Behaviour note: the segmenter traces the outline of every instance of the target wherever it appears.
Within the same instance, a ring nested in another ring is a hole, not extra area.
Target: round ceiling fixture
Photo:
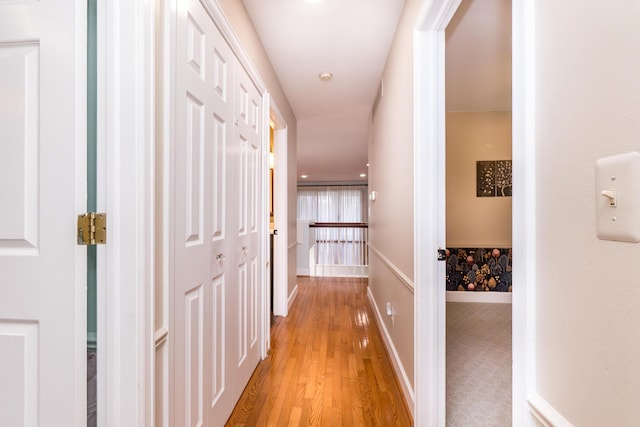
[[[333,75],[332,73],[328,72],[324,71],[326,72],[321,72],[319,75],[319,79],[323,81],[328,81],[332,79]]]

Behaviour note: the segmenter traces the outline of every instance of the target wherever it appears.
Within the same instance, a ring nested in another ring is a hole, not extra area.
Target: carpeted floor
[[[446,356],[447,399],[446,403],[447,427],[507,427],[512,425],[512,383],[511,304],[459,303],[447,303]]]

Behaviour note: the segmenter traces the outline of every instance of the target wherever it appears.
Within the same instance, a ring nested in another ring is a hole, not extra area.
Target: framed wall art
[[[477,197],[512,197],[512,160],[500,160],[498,161],[477,161],[476,176],[476,193]]]

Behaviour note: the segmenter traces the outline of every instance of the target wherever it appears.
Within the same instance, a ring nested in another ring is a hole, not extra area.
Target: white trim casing
[[[426,2],[417,21],[414,36],[414,207],[415,229],[414,250],[415,322],[414,335],[415,383],[416,406],[414,419],[417,426],[445,426],[445,307],[444,264],[436,261],[437,249],[446,247],[444,231],[445,165],[444,157],[445,115],[444,80],[444,30],[460,4],[461,0],[434,0]],[[436,197],[424,197],[428,194]]]
[[[106,153],[108,145],[106,143],[106,127],[104,121],[106,113],[106,103],[104,99],[107,85],[106,80],[106,31],[105,24],[107,20],[104,2],[98,1],[96,15],[96,47],[97,51],[96,58],[97,65],[96,99],[96,113],[97,117],[96,130],[96,154],[97,158],[96,167],[96,207],[98,211],[106,212],[106,200],[107,176]],[[97,247],[96,254],[96,334],[106,340],[106,283],[107,279],[106,252],[106,247]],[[106,346],[101,346],[97,351],[97,373],[96,397],[98,408],[106,408],[107,397]],[[97,411],[97,427],[106,427],[106,411]]]
[[[155,311],[153,322],[150,326],[153,330],[158,324],[158,329],[154,331],[154,346],[152,391],[154,398],[150,404],[152,407],[151,416],[146,427],[169,427],[173,416],[171,403],[175,397],[175,389],[170,386],[174,373],[170,361],[174,336],[170,333],[171,313],[173,300],[170,296],[171,274],[175,267],[172,263],[174,259],[173,234],[171,219],[174,215],[174,195],[170,190],[175,172],[175,148],[172,131],[175,127],[175,105],[171,101],[175,96],[172,81],[175,77],[176,64],[171,58],[175,58],[176,40],[176,20],[173,12],[176,8],[175,0],[161,0],[158,5],[156,42],[161,44],[156,49],[157,73],[156,77],[157,99],[160,106],[156,114],[156,139],[157,155],[156,192],[163,195],[157,204],[161,223],[156,226],[159,236],[157,245],[160,255],[155,259],[162,264],[156,268],[157,277],[154,292],[162,292],[162,307],[153,306]],[[157,386],[160,380],[163,387]],[[157,361],[163,366],[156,366]]]
[[[288,316],[288,253],[289,249],[288,244],[288,149],[288,128],[284,117],[272,98],[270,103],[271,117],[275,124],[274,135],[274,163],[274,228],[279,232],[274,238],[274,305],[273,309],[274,315],[283,316]]]
[[[367,287],[367,294],[370,305],[375,315],[376,321],[387,349],[391,357],[390,358],[394,367],[395,372],[399,374],[399,381],[401,385],[404,396],[413,417],[415,417],[415,394],[409,378],[403,365],[392,338],[389,333],[374,297],[370,287]]]
[[[75,196],[73,202],[76,213],[85,212],[87,205],[87,121],[87,96],[88,80],[87,65],[88,57],[86,48],[88,39],[88,6],[86,2],[76,0],[73,5],[74,11],[73,42],[72,53],[65,50],[61,60],[74,59],[73,68],[74,80],[70,95],[74,96],[73,105],[75,109],[73,119],[75,126],[73,133],[66,136],[74,141],[74,154]],[[87,389],[86,385],[87,369],[87,249],[80,245],[76,245],[73,263],[75,267],[73,283],[68,283],[75,291],[73,307],[75,307],[73,331],[69,331],[73,336],[73,356],[77,362],[72,373],[73,377],[74,407],[72,408],[74,426],[80,427],[86,425],[87,413]],[[26,425],[36,425],[44,420],[38,420],[39,409],[36,414],[26,412],[23,421]],[[22,390],[24,399],[32,398],[31,393],[41,391],[40,385],[30,391],[28,387]],[[28,374],[42,379],[35,371]],[[38,208],[38,214],[43,215],[43,211]],[[25,385],[32,382],[26,379]],[[46,96],[43,92],[39,96]]]
[[[533,420],[525,397],[535,393],[536,387],[536,348],[535,325],[536,296],[535,292],[536,274],[536,171],[535,108],[536,108],[535,85],[535,0],[512,0],[512,75],[513,165],[513,246],[517,265],[513,279],[518,285],[514,287],[512,307],[513,319],[512,329],[513,373],[512,395],[513,409],[513,426],[533,425]]]
[[[137,403],[139,425],[149,427],[157,426],[154,420],[154,406],[150,401],[155,389],[155,375],[156,345],[154,325],[155,290],[154,285],[156,281],[155,259],[156,233],[155,213],[156,203],[156,137],[155,130],[156,78],[155,63],[157,3],[145,1],[139,5],[138,27],[143,29],[139,44],[138,61],[136,65],[140,71],[136,77],[143,104],[137,106],[144,117],[140,124],[138,135],[141,146],[139,150],[142,163],[139,175],[139,184],[141,192],[139,196],[138,231],[137,239],[144,250],[139,259],[143,264],[138,275],[140,288],[139,316],[140,320],[138,346],[139,355],[138,360],[140,374],[138,380],[140,390]]]
[[[150,328],[150,308],[153,277],[154,218],[153,213],[154,159],[153,128],[155,71],[154,66],[154,2],[114,0],[98,2],[98,148],[99,155],[98,174],[98,208],[107,212],[108,230],[107,245],[98,251],[98,403],[98,426],[103,427],[113,425],[137,427],[149,425],[147,417],[150,387],[149,376],[153,371],[153,363],[149,364],[148,350],[152,347],[153,338]]]
[[[177,24],[176,13],[178,0],[164,0],[163,7],[163,78],[162,93],[163,99],[162,124],[162,154],[163,158],[162,171],[162,191],[164,199],[163,214],[163,264],[162,268],[164,284],[165,312],[163,323],[168,329],[167,339],[164,351],[164,358],[163,375],[166,375],[163,396],[156,396],[155,406],[162,405],[161,411],[154,409],[154,413],[161,412],[164,420],[164,425],[160,426],[159,421],[154,418],[154,426],[165,427],[174,426],[175,411],[173,403],[177,397],[174,385],[175,369],[173,362],[173,348],[176,344],[172,328],[173,318],[171,314],[175,308],[175,299],[171,297],[173,290],[173,273],[175,269],[175,232],[172,221],[175,216],[175,194],[172,190],[175,173],[175,158],[176,150],[175,146],[176,106],[172,100],[176,97],[174,81],[177,75],[177,64],[174,59],[177,54]]]
[[[260,242],[261,262],[260,269],[261,281],[265,284],[262,289],[263,296],[259,302],[261,319],[260,354],[261,360],[266,359],[270,344],[270,301],[271,291],[269,286],[270,282],[270,273],[271,263],[270,258],[269,223],[270,219],[268,215],[263,215],[262,222],[262,234]],[[269,164],[270,132],[262,131],[261,164],[261,171],[263,171],[260,201],[260,212],[264,213],[269,212]],[[264,93],[262,100],[262,123],[266,125],[262,127],[268,129],[270,120],[269,109],[271,97],[269,93]]]

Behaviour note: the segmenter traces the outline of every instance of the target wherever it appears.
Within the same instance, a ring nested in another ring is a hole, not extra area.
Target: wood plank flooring
[[[226,425],[235,426],[411,426],[413,422],[394,374],[379,331],[366,296],[367,279],[335,278],[306,278],[298,278],[299,292],[288,317],[275,320],[271,332],[271,351],[269,357],[259,364]]]

